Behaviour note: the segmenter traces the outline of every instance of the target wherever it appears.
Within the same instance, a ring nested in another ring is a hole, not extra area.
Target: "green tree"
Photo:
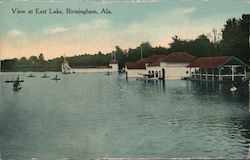
[[[38,58],[40,62],[44,62],[44,57],[43,53],[40,53],[38,57]]]
[[[250,20],[250,14],[243,14],[241,19],[231,18],[233,19],[228,19],[222,30],[222,35],[221,48],[226,52],[237,57],[246,62],[249,62],[249,52],[250,54],[249,45],[249,40]]]
[[[29,61],[31,64],[35,64],[39,61],[38,60],[36,56],[30,56]]]

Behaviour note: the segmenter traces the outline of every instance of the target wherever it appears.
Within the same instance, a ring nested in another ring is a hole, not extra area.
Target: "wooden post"
[[[194,77],[196,81],[196,66],[194,69]]]
[[[200,76],[200,81],[202,79],[202,75],[201,68],[199,68]]]
[[[235,67],[231,66],[232,79],[233,82],[234,80],[234,68]]]
[[[189,67],[190,78],[191,80],[192,75],[191,71],[191,67]]]
[[[246,73],[246,67],[244,67],[244,80],[248,79],[247,78]]]
[[[219,72],[219,81],[221,81],[221,72],[220,68],[218,68]]]
[[[208,69],[206,67],[206,80],[208,80]]]
[[[212,80],[214,81],[215,80],[214,69],[213,67],[212,69]]]

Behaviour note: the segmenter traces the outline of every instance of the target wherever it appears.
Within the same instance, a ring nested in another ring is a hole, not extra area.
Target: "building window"
[[[149,74],[151,74],[151,71],[148,71]]]
[[[190,73],[188,72],[190,71],[186,71],[186,74]]]
[[[152,71],[152,74],[154,78],[154,71]]]
[[[155,71],[156,79],[158,76],[158,71]]]

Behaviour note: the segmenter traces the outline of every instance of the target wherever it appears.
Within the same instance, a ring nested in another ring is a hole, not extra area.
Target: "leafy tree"
[[[39,61],[38,60],[36,56],[30,56],[29,61],[31,64],[35,64]]]
[[[249,62],[249,52],[250,54],[249,46],[249,42],[250,18],[250,14],[245,14],[241,16],[243,17],[239,19],[231,18],[233,19],[228,19],[222,30],[222,35],[221,48],[226,52],[237,57],[246,62]]]
[[[43,53],[40,53],[38,57],[39,61],[40,62],[44,62],[44,57]]]

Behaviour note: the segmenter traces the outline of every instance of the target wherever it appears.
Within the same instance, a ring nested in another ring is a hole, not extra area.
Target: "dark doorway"
[[[166,69],[162,68],[162,78],[164,81],[165,77],[165,70]]]

